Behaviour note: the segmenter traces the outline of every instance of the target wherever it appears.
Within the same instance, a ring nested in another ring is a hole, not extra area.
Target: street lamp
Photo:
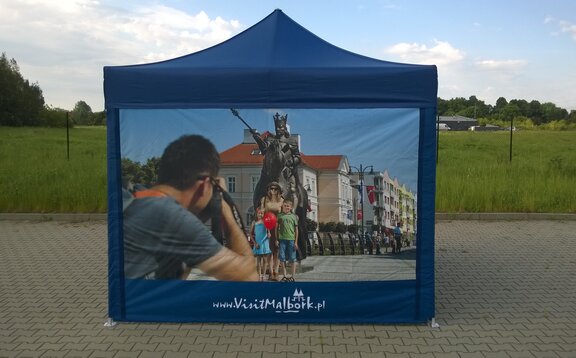
[[[361,221],[361,231],[362,239],[364,239],[364,196],[363,192],[364,182],[364,176],[365,172],[369,169],[370,170],[369,174],[374,176],[373,165],[367,166],[360,165],[360,168],[350,165],[349,168],[348,175],[353,175],[352,169],[354,169],[358,172],[360,184],[359,186],[360,194],[360,200],[362,216]]]

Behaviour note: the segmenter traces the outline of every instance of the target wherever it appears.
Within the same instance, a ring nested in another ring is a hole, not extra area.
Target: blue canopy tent
[[[435,66],[403,64],[381,61],[345,51],[322,40],[295,22],[280,10],[276,10],[260,22],[236,36],[220,44],[202,51],[167,61],[141,65],[104,67],[104,86],[108,131],[109,265],[109,316],[115,320],[139,321],[316,322],[332,323],[345,322],[425,322],[434,317],[434,208],[435,186],[435,122],[437,95],[437,72]],[[419,117],[418,155],[417,260],[415,280],[384,282],[358,282],[302,283],[299,287],[308,293],[329,297],[328,307],[320,312],[292,316],[248,315],[238,312],[211,311],[205,307],[191,308],[190,297],[200,301],[215,297],[222,301],[231,300],[230,292],[242,292],[254,299],[253,293],[258,291],[252,283],[220,282],[163,282],[161,288],[157,282],[128,282],[123,275],[123,258],[120,129],[121,114],[123,110],[233,108],[328,108],[335,109],[366,108],[406,108],[418,110]],[[181,292],[184,299],[173,296],[172,292]]]

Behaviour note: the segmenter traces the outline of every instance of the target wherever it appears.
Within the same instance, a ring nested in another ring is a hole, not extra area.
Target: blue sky
[[[132,64],[159,61],[198,51],[223,41],[253,25],[277,8],[326,41],[347,50],[371,57],[395,62],[436,64],[439,71],[439,96],[445,99],[475,95],[489,104],[495,104],[496,98],[536,100],[554,103],[569,110],[576,108],[576,1],[570,0],[488,0],[483,2],[460,0],[427,1],[405,0],[316,1],[306,0],[180,0],[162,1],[140,0],[1,0],[0,5],[0,50],[18,61],[22,75],[32,82],[38,82],[49,105],[71,110],[78,100],[86,101],[95,112],[103,109],[102,66]]]
[[[399,184],[404,184],[415,193],[417,187],[418,165],[419,109],[241,109],[240,114],[249,125],[262,133],[266,131],[274,132],[273,113],[287,114],[291,133],[300,135],[300,151],[308,155],[346,155],[350,164],[356,167],[372,165],[375,171],[387,170],[391,178],[398,178]],[[150,157],[161,156],[166,146],[174,140],[185,134],[200,134],[210,139],[221,152],[243,142],[244,124],[227,109],[216,109],[198,110],[122,110],[120,122],[121,156],[135,161],[144,162]]]

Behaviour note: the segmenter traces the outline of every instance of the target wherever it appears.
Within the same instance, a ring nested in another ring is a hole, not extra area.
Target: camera
[[[214,183],[213,195],[208,204],[198,216],[201,221],[206,222],[210,220],[211,231],[214,237],[223,245],[225,240],[222,226],[222,202],[223,200],[230,206],[236,222],[244,233],[246,230],[241,215],[230,194],[224,190],[216,183]]]

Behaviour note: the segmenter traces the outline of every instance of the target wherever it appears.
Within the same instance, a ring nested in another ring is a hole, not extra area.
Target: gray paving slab
[[[576,220],[534,220],[490,221],[458,220],[438,222],[436,228],[437,321],[441,327],[434,329],[427,325],[329,325],[245,324],[168,324],[122,323],[112,329],[104,327],[107,309],[107,232],[106,222],[89,217],[91,221],[67,220],[0,220],[0,357],[315,357],[547,357],[576,357]],[[341,261],[325,258],[323,262],[307,262],[315,269],[302,271],[302,275],[323,270],[336,274]],[[348,258],[369,265],[369,260],[390,260],[384,257]]]

